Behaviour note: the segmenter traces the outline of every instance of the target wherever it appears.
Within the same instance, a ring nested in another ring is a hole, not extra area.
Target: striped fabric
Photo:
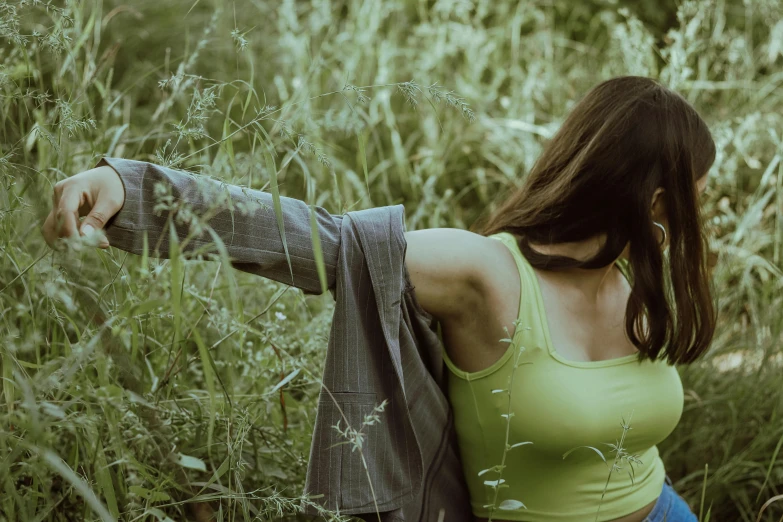
[[[310,453],[305,489],[323,507],[377,521],[376,506],[382,521],[435,521],[466,522],[472,520],[450,409],[445,393],[448,374],[443,371],[442,345],[437,334],[437,322],[416,302],[404,259],[406,247],[403,205],[395,205],[334,215],[317,206],[315,211],[329,289],[336,301]],[[162,199],[169,208],[179,208],[173,221],[180,243],[189,235],[188,212],[202,217],[209,226],[193,232],[183,248],[186,254],[218,252],[215,242],[222,242],[235,268],[297,287],[308,294],[321,294],[312,245],[309,206],[300,200],[281,197],[285,234],[293,273],[291,277],[269,193],[226,184],[210,178],[139,161],[104,157],[97,165],[109,165],[121,176],[126,192],[124,207],[108,223],[106,232],[112,246],[140,255],[146,231],[151,255],[167,258],[169,250],[169,210],[155,208]],[[363,427],[364,440],[361,453],[353,449],[332,426],[360,428],[366,415],[384,400],[389,400],[379,423]]]

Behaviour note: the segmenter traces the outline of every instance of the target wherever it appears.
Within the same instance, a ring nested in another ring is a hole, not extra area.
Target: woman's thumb
[[[89,213],[83,220],[80,229],[83,235],[90,233],[97,229],[102,229],[113,213],[110,214],[110,210],[106,204],[104,204],[99,200]]]
[[[80,227],[80,234],[83,236],[91,235],[99,231],[100,240],[99,242],[99,246],[108,246],[108,242],[101,230],[103,229],[106,223],[113,213],[108,205],[103,204],[99,201],[91,210],[87,216],[83,220]]]

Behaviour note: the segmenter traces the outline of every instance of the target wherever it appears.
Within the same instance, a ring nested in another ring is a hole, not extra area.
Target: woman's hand
[[[102,230],[109,219],[121,209],[125,200],[124,186],[118,174],[110,166],[101,166],[70,177],[55,184],[53,195],[53,206],[43,225],[42,232],[49,247],[56,248],[59,238],[71,238],[79,235],[93,237],[100,248],[108,248],[109,242]],[[83,222],[78,221],[84,216]]]

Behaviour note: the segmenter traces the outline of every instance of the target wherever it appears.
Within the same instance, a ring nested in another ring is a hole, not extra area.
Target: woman
[[[691,363],[706,351],[713,334],[715,319],[705,262],[706,250],[698,203],[716,150],[706,124],[684,98],[649,78],[620,77],[596,85],[572,110],[523,183],[475,232],[433,228],[407,233],[406,262],[419,304],[439,321],[446,351],[445,363],[451,372],[449,395],[474,517],[499,521],[612,520],[616,522],[693,521],[695,516],[669,484],[656,445],[670,434],[680,418],[684,399],[675,363]],[[47,242],[101,228],[123,206],[123,184],[111,167],[101,166],[59,182],[55,191],[55,206],[43,226]],[[503,482],[485,480],[488,469],[503,461]],[[481,415],[509,404],[514,416]],[[492,510],[505,501],[506,511]],[[516,343],[501,341],[508,333]]]

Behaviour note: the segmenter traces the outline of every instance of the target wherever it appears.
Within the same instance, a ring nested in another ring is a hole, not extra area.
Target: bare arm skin
[[[465,230],[450,228],[434,228],[407,232],[406,239],[408,246],[406,254],[406,263],[417,299],[422,308],[438,319],[449,322],[460,319],[467,314],[473,314],[482,301],[485,290],[485,274],[490,252],[486,237]]]

